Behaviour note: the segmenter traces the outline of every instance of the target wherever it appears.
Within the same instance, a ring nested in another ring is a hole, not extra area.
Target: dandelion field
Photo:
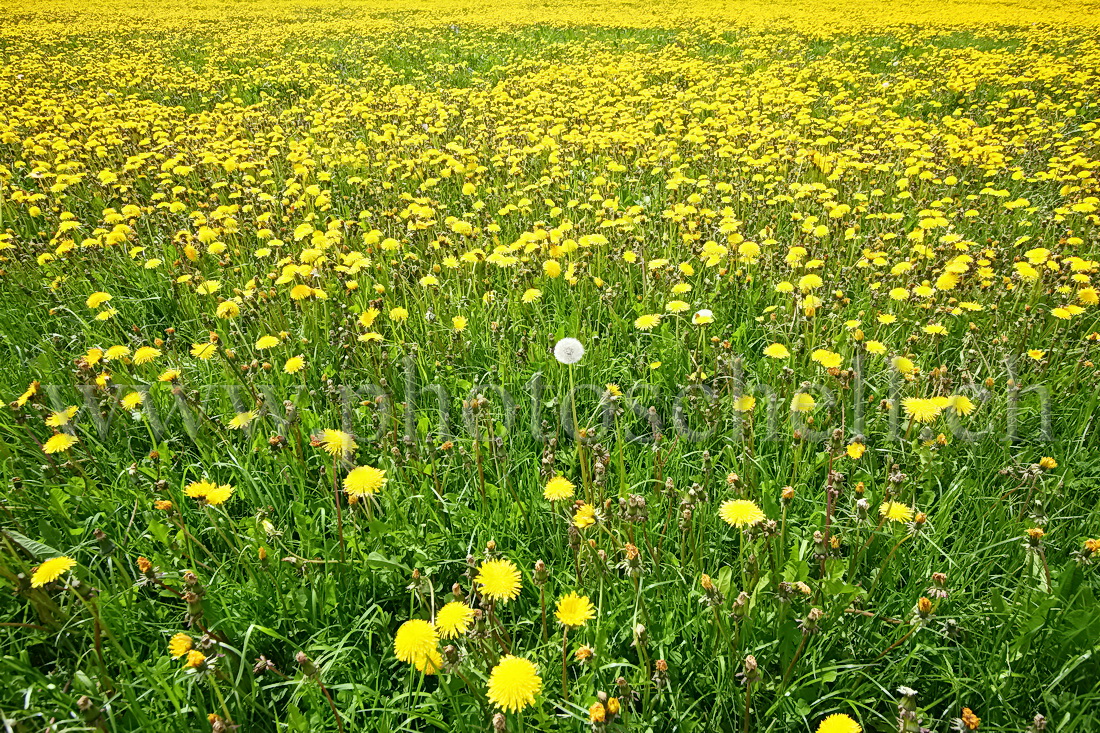
[[[301,0],[167,3],[5,3],[0,28],[0,447],[0,718],[11,731],[820,731],[1094,731],[1099,729],[1100,449],[1095,422],[1100,341],[1100,9],[1090,3],[831,3],[534,4]]]

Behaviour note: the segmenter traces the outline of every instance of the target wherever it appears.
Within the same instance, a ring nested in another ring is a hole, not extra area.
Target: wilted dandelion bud
[[[844,431],[840,428],[835,428],[831,434],[831,443],[833,450],[839,450],[844,447],[845,442],[844,437]]]
[[[748,593],[742,590],[732,604],[732,612],[735,617],[742,618],[747,614],[750,597]]]
[[[813,606],[809,611],[806,616],[801,622],[799,627],[804,635],[810,635],[816,633],[820,630],[820,622],[824,615],[824,611]]]
[[[916,700],[917,692],[909,687],[898,687],[897,693],[901,696],[898,703],[898,709],[899,723],[898,727],[899,733],[918,733],[921,731],[920,722],[916,712]]]
[[[1083,564],[1090,564],[1094,555],[1100,554],[1100,539],[1086,539],[1081,550],[1077,554],[1077,560]]]
[[[319,673],[319,669],[315,665],[304,652],[300,651],[295,655],[295,660],[302,670],[303,674],[309,677],[317,677]]]
[[[856,503],[856,510],[860,520],[866,520],[868,515],[869,507],[870,506],[868,500],[864,498],[860,498]]]
[[[1028,730],[1028,733],[1044,733],[1047,726],[1047,719],[1041,714],[1036,714]]]
[[[932,581],[932,586],[925,591],[929,596],[942,599],[948,597],[948,590],[946,586],[947,578],[946,574],[941,572],[936,572],[931,575]]]
[[[654,665],[654,672],[652,680],[657,690],[661,690],[667,687],[669,680],[668,667],[667,662],[663,659],[657,659]]]
[[[924,621],[932,614],[933,606],[931,601],[929,598],[922,596],[918,601],[915,608],[915,621]]]
[[[492,726],[495,733],[504,733],[507,729],[506,718],[503,713],[498,712],[493,715],[492,722]]]
[[[647,633],[646,628],[643,624],[639,623],[634,626],[633,631],[633,646],[645,645],[647,642]]]
[[[793,499],[795,495],[795,489],[791,486],[784,486],[781,492],[781,497],[782,501],[786,503],[790,503]]]
[[[710,576],[704,573],[701,577],[701,585],[704,591],[704,595],[699,601],[710,608],[720,607],[724,601],[723,595],[714,583]]]
[[[543,561],[540,559],[535,562],[534,566],[533,579],[536,584],[543,585],[548,581],[548,571],[547,567]]]
[[[952,721],[952,728],[957,731],[971,731],[978,730],[980,726],[981,720],[970,708],[964,707],[960,717]]]
[[[101,716],[101,708],[89,697],[85,695],[79,698],[77,702],[77,706],[86,723],[90,726],[95,724]]]
[[[486,544],[486,554],[490,555],[495,552],[496,548],[496,542],[493,540],[489,540]]]
[[[754,684],[759,680],[760,676],[758,669],[758,664],[755,656],[750,654],[745,657],[742,671],[735,675],[741,684],[748,686]]]
[[[829,556],[829,549],[826,542],[824,534],[820,531],[816,531],[813,533],[814,553],[815,558],[819,560]]]
[[[623,547],[624,555],[624,559],[621,565],[622,569],[631,577],[636,578],[642,574],[642,564],[640,552],[636,546],[632,543],[628,543]]]
[[[276,664],[262,655],[256,659],[256,661],[253,667],[253,674],[258,676],[268,671],[277,671]]]

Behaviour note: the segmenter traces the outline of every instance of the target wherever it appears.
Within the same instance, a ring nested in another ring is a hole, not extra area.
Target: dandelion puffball
[[[567,364],[573,364],[579,362],[584,354],[584,348],[581,342],[574,338],[567,337],[558,341],[554,348],[554,356],[560,363]]]

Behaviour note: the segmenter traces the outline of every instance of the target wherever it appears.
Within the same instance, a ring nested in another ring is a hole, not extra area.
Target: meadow
[[[714,731],[1083,733],[1100,730],[1100,441],[1096,436],[1100,335],[1100,5],[1087,2],[862,2],[524,3],[390,0],[2,1],[0,39],[0,718],[6,731]]]

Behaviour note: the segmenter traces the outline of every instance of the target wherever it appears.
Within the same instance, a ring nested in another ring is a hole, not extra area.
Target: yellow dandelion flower
[[[121,359],[129,355],[130,351],[129,347],[122,345],[117,345],[109,348],[105,351],[103,357],[104,361],[111,361]]]
[[[881,516],[890,521],[902,523],[912,521],[914,514],[913,509],[905,504],[894,501],[886,501],[880,507],[879,512]]]
[[[635,319],[634,323],[635,329],[647,331],[650,330],[659,324],[661,319],[661,314],[646,314]]]
[[[471,626],[476,612],[464,602],[453,601],[444,605],[436,615],[436,626],[439,636],[445,639],[453,639],[466,633]]]
[[[863,443],[855,442],[848,445],[846,449],[847,455],[854,460],[858,460],[866,452],[866,447]]]
[[[189,652],[193,646],[193,640],[187,633],[177,633],[169,640],[168,647],[169,654],[173,657],[178,658],[183,656]]]
[[[816,401],[813,396],[807,393],[801,392],[792,397],[790,411],[803,413],[812,411],[816,405]]]
[[[481,593],[492,600],[506,602],[514,599],[518,596],[521,589],[521,579],[520,574],[514,563],[507,559],[489,559],[482,564],[475,579]]]
[[[234,487],[228,484],[224,484],[209,489],[203,497],[206,503],[212,506],[219,506],[229,499],[235,491]]]
[[[452,318],[452,327],[456,333],[461,333],[467,328],[468,322],[466,317],[459,315]]]
[[[67,425],[80,409],[76,406],[71,406],[63,410],[52,413],[45,421],[46,425],[52,427],[61,427]]]
[[[965,416],[970,414],[975,410],[976,406],[969,398],[963,395],[955,395],[950,398],[951,402],[950,407],[956,414]]]
[[[199,651],[192,649],[187,653],[184,667],[191,669],[196,669],[204,665],[207,661],[205,655]]]
[[[534,704],[535,698],[541,690],[542,682],[535,664],[526,659],[506,654],[492,670],[488,682],[488,700],[495,706],[509,712],[516,712]]]
[[[248,411],[244,412],[238,413],[227,423],[227,427],[231,429],[242,429],[252,422],[256,417],[256,413],[253,411]]]
[[[388,481],[385,475],[386,471],[370,466],[358,466],[350,471],[345,478],[343,483],[345,491],[351,496],[359,497],[374,496]]]
[[[586,529],[596,523],[595,513],[595,509],[591,504],[583,503],[575,512],[573,518],[573,524],[579,529]]]
[[[205,343],[201,344],[197,343],[192,345],[190,352],[193,357],[203,360],[208,360],[214,356],[217,350],[216,344],[212,343]]]
[[[279,345],[280,341],[278,337],[270,335],[265,335],[260,337],[255,344],[254,348],[258,350],[264,350],[272,348]]]
[[[94,309],[111,300],[113,296],[105,292],[94,292],[86,299],[86,306],[90,309]]]
[[[284,364],[283,369],[284,373],[289,374],[294,374],[302,370],[305,365],[305,359],[301,356],[294,356],[289,358],[288,358]]]
[[[579,627],[595,617],[595,609],[588,596],[580,596],[574,591],[558,599],[555,614],[556,618],[564,625],[570,627]]]
[[[827,717],[820,723],[816,733],[862,733],[862,728],[856,721],[846,714],[834,714]]]
[[[437,640],[436,628],[428,621],[420,619],[413,619],[405,622],[398,628],[394,640],[394,649],[395,655],[401,662],[414,663],[419,659],[425,657],[431,652],[436,650]]]
[[[77,438],[67,433],[56,433],[47,440],[43,445],[43,451],[48,454],[54,454],[66,451],[78,442]]]
[[[134,363],[139,365],[148,363],[162,355],[161,351],[153,347],[146,346],[144,347],[138,348],[133,357]]]
[[[316,445],[320,447],[329,454],[335,457],[346,457],[354,453],[358,446],[352,435],[340,430],[332,429],[325,429],[321,434],[314,439]]]
[[[56,580],[71,570],[76,564],[75,560],[66,556],[59,556],[45,561],[33,570],[31,580],[31,588],[38,588]]]
[[[204,498],[212,490],[217,489],[216,485],[205,479],[188,484],[183,491],[187,496],[193,498]]]
[[[910,397],[904,399],[902,403],[906,416],[918,423],[929,423],[934,421],[940,414],[943,408],[935,398],[920,398]]]
[[[763,352],[765,356],[775,359],[784,359],[790,357],[790,352],[787,347],[779,343],[773,343],[765,348]]]
[[[892,364],[897,371],[903,375],[910,375],[916,371],[916,364],[910,359],[903,356],[896,356],[891,361]]]
[[[552,501],[567,499],[574,495],[575,485],[564,477],[559,475],[549,480],[545,488],[543,494],[546,499]]]
[[[719,516],[729,525],[738,527],[754,525],[764,520],[766,516],[756,503],[750,500],[727,500],[719,507]]]
[[[226,300],[219,304],[214,314],[219,318],[228,320],[234,318],[240,314],[240,306],[233,300]]]
[[[823,349],[817,349],[812,352],[811,359],[827,369],[835,369],[840,367],[842,363],[842,358],[839,354]]]
[[[366,328],[370,328],[373,324],[380,312],[377,308],[369,308],[361,313],[358,319],[360,325]]]
[[[413,662],[414,668],[427,675],[436,675],[442,668],[442,659],[441,655],[437,649],[432,649],[426,655],[416,658]]]

